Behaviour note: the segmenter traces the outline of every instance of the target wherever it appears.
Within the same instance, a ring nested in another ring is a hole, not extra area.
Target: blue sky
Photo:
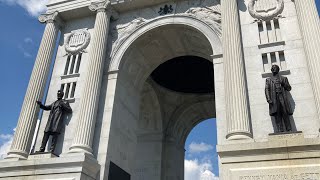
[[[2,102],[0,105],[0,116],[1,120],[0,133],[0,153],[6,150],[6,146],[10,141],[12,137],[13,131],[16,125],[25,93],[33,66],[44,28],[44,25],[40,24],[37,19],[38,14],[43,11],[46,0],[0,0],[0,21],[3,26],[0,29],[0,65],[1,69],[0,73],[1,81],[0,95]],[[203,122],[193,129],[186,142],[186,163],[191,171],[185,179],[195,180],[199,179],[199,173],[206,173],[209,177],[207,170],[211,173],[218,174],[216,152],[215,154],[216,132],[215,120],[211,119]],[[320,0],[316,0],[319,12]]]

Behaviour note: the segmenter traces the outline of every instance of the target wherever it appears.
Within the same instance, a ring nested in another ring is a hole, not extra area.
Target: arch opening
[[[119,153],[125,151],[126,158],[118,160],[117,164],[132,175],[133,180],[143,179],[164,180],[184,178],[184,159],[185,155],[184,144],[191,129],[203,120],[215,117],[214,76],[212,63],[210,59],[214,51],[213,47],[221,45],[213,29],[209,40],[210,33],[204,33],[197,27],[193,27],[196,23],[184,24],[180,22],[175,24],[166,24],[161,26],[153,27],[139,35],[127,48],[123,48],[123,55],[118,63],[118,71],[114,111],[112,117],[121,121],[115,123],[117,127],[109,129],[115,140],[110,140],[108,144],[112,144],[119,139],[123,142],[131,143],[120,143]],[[180,79],[172,73],[181,73]],[[111,65],[109,71],[112,71],[115,66]],[[115,150],[108,153],[118,154]],[[211,30],[206,27],[206,31]],[[217,43],[212,45],[212,41]],[[183,77],[187,77],[184,82]]]
[[[217,142],[216,119],[207,119],[201,122],[192,129],[187,138],[185,145],[186,154],[185,155],[185,162],[184,166],[185,180],[196,180],[203,179],[218,180],[219,176],[218,155],[216,149]]]

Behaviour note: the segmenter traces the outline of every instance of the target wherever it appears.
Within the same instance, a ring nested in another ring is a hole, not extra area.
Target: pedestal
[[[269,135],[268,141],[263,142],[259,142],[238,144],[234,144],[217,146],[218,153],[221,159],[220,174],[221,174],[220,179],[225,180],[271,180],[275,179],[280,180],[303,180],[301,179],[320,180],[320,138],[304,138],[303,132],[285,133]]]
[[[78,154],[71,156],[58,157],[54,154],[45,152],[46,153],[36,153],[29,156],[27,160],[23,160],[15,161],[8,159],[0,161],[0,179],[11,180],[50,180],[93,180],[97,178],[98,171],[100,170],[100,166],[95,158],[89,155],[83,154]]]

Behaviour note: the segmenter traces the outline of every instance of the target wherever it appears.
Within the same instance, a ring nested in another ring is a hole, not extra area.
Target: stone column
[[[82,152],[92,154],[92,145],[93,139],[96,120],[96,116],[98,108],[99,98],[101,85],[105,59],[107,44],[108,32],[110,17],[110,11],[109,9],[110,5],[110,1],[105,1],[101,2],[93,2],[88,8],[93,11],[97,11],[95,23],[94,28],[94,32],[91,44],[90,53],[89,51],[88,67],[83,93],[81,97],[79,115],[78,120],[77,118],[78,123],[72,146],[70,148],[70,152]]]
[[[295,0],[297,15],[300,26],[300,30],[301,30],[307,62],[312,84],[318,116],[320,117],[320,70],[319,72],[320,66],[320,22],[318,13],[316,7],[315,0]]]
[[[225,92],[226,110],[226,114],[228,130],[227,139],[242,139],[251,137],[250,127],[249,120],[248,100],[246,82],[245,77],[244,60],[243,55],[241,38],[239,17],[237,4],[237,0],[221,0],[222,18],[222,38],[223,48],[224,70]]]
[[[52,60],[59,28],[59,24],[58,11],[50,14],[44,14],[39,17],[39,21],[42,23],[46,23],[46,25],[41,43],[38,52],[35,62],[27,90],[22,107],[16,130],[12,144],[7,158],[13,158],[26,159],[30,151],[32,141],[39,113],[39,107],[35,101],[40,100],[44,97],[43,96]]]

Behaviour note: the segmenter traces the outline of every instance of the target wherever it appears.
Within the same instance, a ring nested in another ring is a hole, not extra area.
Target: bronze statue
[[[278,65],[272,65],[271,72],[272,72],[272,76],[271,77],[266,79],[265,92],[266,97],[267,101],[269,104],[269,112],[270,116],[274,116],[275,117],[275,121],[277,128],[277,132],[290,132],[293,130],[292,129],[289,116],[293,114],[293,112],[289,101],[287,95],[287,91],[291,91],[291,87],[287,78],[280,75],[279,74],[280,69]],[[285,125],[285,129],[284,127],[283,125]]]
[[[65,113],[69,113],[73,112],[69,104],[66,100],[62,99],[64,95],[64,92],[60,89],[57,93],[57,100],[53,103],[50,105],[46,106],[41,103],[41,101],[37,101],[37,104],[41,106],[39,107],[44,110],[50,110],[50,114],[48,119],[44,133],[44,134],[39,152],[44,152],[45,150],[46,145],[50,135],[52,136],[52,140],[50,150],[50,152],[54,152],[58,137],[62,128],[63,124],[63,117]]]

